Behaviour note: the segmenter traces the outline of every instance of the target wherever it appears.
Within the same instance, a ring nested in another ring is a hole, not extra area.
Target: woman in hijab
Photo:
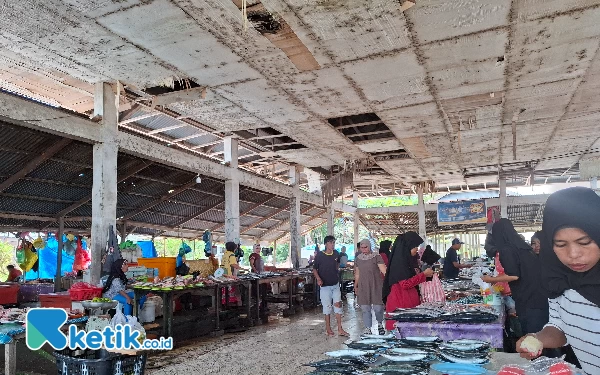
[[[500,261],[499,253],[492,236],[492,232],[489,232],[486,238],[485,245],[486,254],[490,258],[494,259],[495,266],[498,276],[492,276],[488,275],[482,276],[482,280],[487,283],[494,284],[502,289],[501,293],[503,297],[506,309],[509,315],[514,316],[516,315],[515,304],[509,284],[509,282],[518,280],[518,277],[506,275],[504,268]]]
[[[554,193],[547,200],[544,211],[542,244],[540,253],[541,263],[542,281],[549,293],[550,321],[541,331],[533,335],[540,341],[543,348],[558,348],[570,343],[585,374],[600,374],[600,330],[598,326],[600,316],[600,198],[593,190],[581,187],[574,187]],[[531,358],[539,356],[540,352],[531,353],[522,348],[523,339],[517,343],[517,349],[524,357]]]
[[[378,324],[378,331],[380,335],[385,335],[385,330],[383,323],[384,307],[381,294],[383,283],[382,274],[385,275],[386,271],[386,267],[380,254],[372,251],[370,241],[365,239],[360,242],[360,249],[361,253],[355,258],[355,279],[354,286],[357,302],[361,309],[366,334],[371,334],[372,322],[372,311],[374,311]]]
[[[432,245],[427,245],[421,257],[422,267],[422,269],[430,268],[441,259],[441,256],[434,251],[433,250],[431,246]]]
[[[415,232],[407,232],[397,237],[394,243],[389,262],[388,271],[385,276],[383,288],[383,299],[386,306],[386,312],[392,312],[399,308],[411,308],[420,305],[420,298],[417,286],[426,281],[426,277],[433,277],[433,270],[429,268],[422,272],[418,269],[418,265],[416,255],[418,251],[418,247],[424,240]],[[394,328],[393,321],[388,320],[385,328],[389,331]]]
[[[492,235],[494,243],[499,254],[499,261],[504,268],[505,276],[493,279],[485,278],[484,281],[508,281],[516,307],[516,311],[523,334],[537,332],[548,322],[548,306],[547,295],[542,286],[540,271],[541,266],[538,255],[533,250],[519,235],[512,224],[508,219],[503,218],[492,227]]]
[[[128,270],[128,262],[124,259],[119,259],[114,261],[111,267],[111,271],[109,276],[103,289],[103,297],[111,299],[120,302],[124,307],[122,312],[126,315],[132,315],[132,301],[134,297],[133,291],[128,291],[126,288],[128,279],[125,274]],[[143,301],[139,303],[142,305]]]
[[[392,241],[386,240],[380,242],[379,253],[384,262],[386,266],[386,268],[389,264],[389,259],[391,255],[390,249],[392,244]]]

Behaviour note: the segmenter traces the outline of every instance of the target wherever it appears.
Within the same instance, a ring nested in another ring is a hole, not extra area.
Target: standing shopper
[[[548,322],[548,304],[547,295],[543,289],[540,272],[540,261],[538,256],[528,244],[519,236],[511,222],[504,218],[493,225],[492,236],[496,247],[499,253],[499,260],[504,268],[505,277],[501,279],[497,278],[493,281],[508,281],[514,301],[517,314],[523,334],[539,331]]]
[[[387,268],[389,265],[389,259],[391,255],[390,249],[392,245],[392,241],[386,240],[380,242],[379,254],[380,254]]]
[[[386,312],[392,312],[399,308],[411,308],[420,305],[420,298],[417,286],[426,281],[426,277],[433,277],[433,270],[429,268],[422,272],[418,269],[418,265],[415,258],[417,254],[419,245],[423,243],[423,239],[416,233],[411,231],[397,237],[394,243],[389,262],[388,270],[386,273],[383,288],[383,299],[386,306]],[[386,328],[388,331],[393,329],[394,325],[393,321],[386,321]]]
[[[255,244],[253,248],[253,252],[249,257],[249,262],[251,267],[251,271],[255,273],[260,273],[264,272],[264,261],[260,254],[261,250],[261,248],[260,244]]]
[[[374,311],[378,325],[378,332],[381,336],[385,334],[385,329],[383,325],[384,317],[384,306],[382,296],[383,281],[381,275],[386,273],[386,267],[381,256],[378,253],[372,252],[370,240],[364,239],[360,243],[360,252],[355,261],[355,281],[354,285],[358,303],[361,309],[365,328],[365,333],[370,334],[372,325],[372,311]]]
[[[441,258],[441,256],[434,251],[433,250],[431,246],[432,245],[427,245],[422,255],[421,254],[422,269],[432,268],[434,264],[438,262]]]
[[[542,244],[540,253],[542,280],[549,292],[550,318],[548,323],[541,331],[531,335],[539,340],[543,348],[557,348],[570,344],[585,374],[600,374],[600,282],[600,198],[593,190],[581,187],[574,187],[554,193],[547,200],[544,212]],[[528,353],[521,347],[523,340],[517,342],[517,350],[526,358],[537,357],[540,353]]]
[[[335,314],[337,325],[339,335],[347,337],[350,334],[343,330],[341,320],[343,312],[341,298],[341,293],[338,276],[339,262],[339,253],[334,250],[335,246],[335,238],[332,236],[326,236],[324,240],[325,250],[316,255],[313,268],[313,273],[320,288],[320,297],[323,308],[323,313],[325,317],[326,333],[329,337],[334,335],[331,325],[331,317],[332,309]]]

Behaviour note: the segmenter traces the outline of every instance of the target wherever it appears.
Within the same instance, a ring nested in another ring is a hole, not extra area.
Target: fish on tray
[[[395,335],[392,333],[390,333],[386,335],[379,335],[369,334],[363,335],[362,334],[361,339],[375,339],[388,340],[392,340],[396,339]]]
[[[382,354],[381,356],[391,361],[398,362],[411,362],[425,360],[429,357],[427,353],[414,353],[412,354]]]
[[[410,363],[386,362],[386,363],[368,370],[367,371],[371,373],[394,374],[404,374],[408,375],[419,374],[427,374],[428,372],[429,364],[420,362]]]
[[[324,354],[330,357],[359,357],[364,356],[368,354],[373,354],[369,351],[366,351],[354,349],[341,349],[343,350],[331,351]]]
[[[441,341],[438,336],[408,336],[403,339],[407,341],[422,342],[429,343]]]
[[[372,351],[377,351],[383,349],[388,348],[391,346],[385,344],[373,345],[364,344],[358,343],[354,342],[356,343],[352,343],[346,344],[347,348],[371,352]]]
[[[484,358],[477,358],[473,357],[469,358],[463,358],[457,357],[442,351],[440,351],[439,354],[440,358],[444,360],[445,361],[456,363],[466,364],[483,365],[489,363],[489,358],[488,360],[487,356]]]
[[[462,344],[450,342],[440,345],[439,348],[443,350],[445,349],[457,351],[468,351],[466,352],[483,351],[488,350],[491,346],[487,343],[482,343]]]

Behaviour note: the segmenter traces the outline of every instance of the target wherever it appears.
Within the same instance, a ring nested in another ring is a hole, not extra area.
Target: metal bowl
[[[106,310],[112,309],[113,308],[117,306],[118,302],[119,301],[103,302],[82,301],[81,303],[84,308],[89,309],[96,309],[100,308]]]

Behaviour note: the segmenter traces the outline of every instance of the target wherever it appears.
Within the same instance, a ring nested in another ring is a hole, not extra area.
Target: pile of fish
[[[464,339],[450,341],[442,344],[438,348],[438,354],[441,359],[450,362],[466,364],[485,364],[489,362],[489,356],[490,346],[488,342],[478,340]]]
[[[490,343],[484,341],[468,339],[461,339],[445,342],[436,337],[406,337],[398,340],[393,334],[383,336],[373,335],[365,335],[359,340],[345,344],[348,348],[324,353],[331,358],[305,365],[315,368],[309,375],[349,375],[380,374],[384,375],[399,374],[428,374],[431,361],[438,361],[462,364],[483,365],[489,362]]]
[[[434,321],[439,322],[468,323],[474,324],[477,323],[487,323],[496,321],[499,317],[498,312],[488,306],[482,305],[477,306],[457,304],[423,304],[414,308],[404,309],[398,309],[395,311],[387,314],[387,319],[402,322],[430,322]]]

